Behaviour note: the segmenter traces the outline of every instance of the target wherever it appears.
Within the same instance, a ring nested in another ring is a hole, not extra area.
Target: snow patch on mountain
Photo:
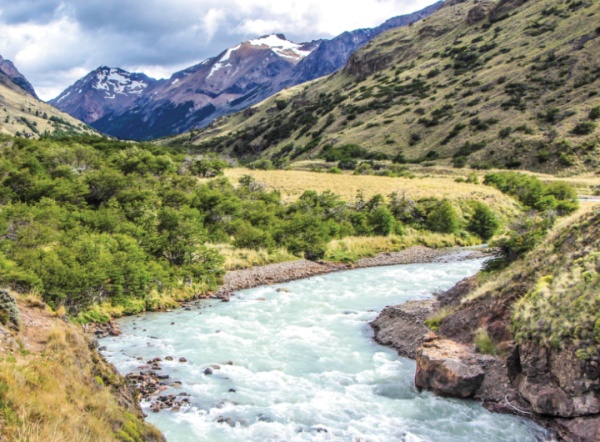
[[[231,63],[229,63],[230,58],[233,52],[237,51],[241,46],[241,44],[224,51],[225,53],[213,66],[207,78],[207,79],[214,75],[218,70],[228,67],[232,67]]]
[[[248,42],[251,46],[268,47],[274,52],[282,58],[294,60],[298,61],[310,55],[311,51],[303,49],[304,45],[295,43],[288,40],[281,34],[270,34],[272,35],[263,36],[259,38],[251,40]]]
[[[132,94],[141,95],[148,86],[147,82],[132,79],[128,73],[117,68],[108,68],[106,69],[101,69],[97,75],[97,81],[91,86],[95,89],[105,91],[106,97],[108,99],[114,99],[117,94],[129,95]]]

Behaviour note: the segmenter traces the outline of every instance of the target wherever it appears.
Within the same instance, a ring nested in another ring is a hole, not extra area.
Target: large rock
[[[569,419],[561,419],[563,418],[554,419],[551,426],[560,436],[565,442],[595,442],[600,441],[600,416],[592,416]]]
[[[417,387],[431,390],[440,395],[461,398],[469,398],[474,397],[484,381],[485,373],[478,356],[471,347],[446,339],[435,338],[424,342],[418,350],[416,355],[417,367],[415,378],[415,383]]]
[[[516,379],[518,389],[522,396],[530,402],[534,411],[541,414],[562,417],[577,417],[600,413],[600,361],[578,359],[573,348],[557,349],[549,349],[534,343],[527,343],[519,347],[519,359],[521,370]]]
[[[412,301],[398,306],[386,307],[376,319],[370,324],[375,333],[374,340],[383,345],[390,346],[397,350],[399,355],[404,357],[415,358],[417,350],[424,340],[430,331],[422,322],[433,313],[436,302],[432,300],[424,301]]]

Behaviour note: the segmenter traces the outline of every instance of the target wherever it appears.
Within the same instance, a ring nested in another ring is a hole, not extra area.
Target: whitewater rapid
[[[488,413],[478,402],[440,398],[428,392],[418,392],[413,385],[415,361],[398,357],[394,351],[374,343],[369,324],[386,305],[431,297],[432,293],[450,288],[456,282],[479,271],[483,260],[450,263],[416,264],[345,271],[288,283],[241,291],[227,303],[211,300],[195,303],[190,310],[181,309],[168,313],[152,313],[120,320],[123,335],[102,339],[103,355],[124,374],[140,370],[145,361],[158,357],[174,356],[173,361],[162,361],[160,374],[169,375],[167,383],[180,382],[161,394],[189,393],[190,405],[175,411],[151,412],[148,401],[142,404],[150,422],[162,430],[169,442],[326,441],[375,442],[406,441],[526,441],[547,440],[546,432],[530,422],[516,417]],[[204,374],[212,366],[213,375]],[[183,356],[188,362],[178,362]]]

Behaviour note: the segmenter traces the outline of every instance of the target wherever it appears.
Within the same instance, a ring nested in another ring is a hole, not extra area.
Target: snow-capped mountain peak
[[[142,94],[145,89],[149,86],[148,82],[136,75],[118,68],[111,68],[102,66],[96,70],[96,80],[92,85],[93,88],[105,92],[105,98],[110,99],[114,99],[116,94],[131,95],[131,94],[138,95]]]
[[[248,41],[251,46],[268,47],[279,56],[290,61],[299,61],[309,55],[315,47],[309,47],[305,44],[298,44],[290,41],[282,34],[270,34],[272,35],[267,35]]]

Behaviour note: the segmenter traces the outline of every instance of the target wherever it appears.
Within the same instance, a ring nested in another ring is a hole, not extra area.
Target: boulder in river
[[[474,397],[477,391],[481,386],[485,376],[485,372],[481,365],[475,352],[468,346],[449,340],[435,338],[423,343],[416,353],[417,368],[415,379],[416,387],[433,390],[437,394],[444,396],[463,398],[469,398]]]
[[[383,345],[390,346],[397,350],[400,356],[407,357],[414,359],[416,356],[416,352],[430,331],[423,323],[426,318],[431,315],[434,310],[435,301],[431,300],[423,301],[411,301],[401,305],[395,306],[388,306],[382,312],[370,325],[375,331],[374,340]]]

